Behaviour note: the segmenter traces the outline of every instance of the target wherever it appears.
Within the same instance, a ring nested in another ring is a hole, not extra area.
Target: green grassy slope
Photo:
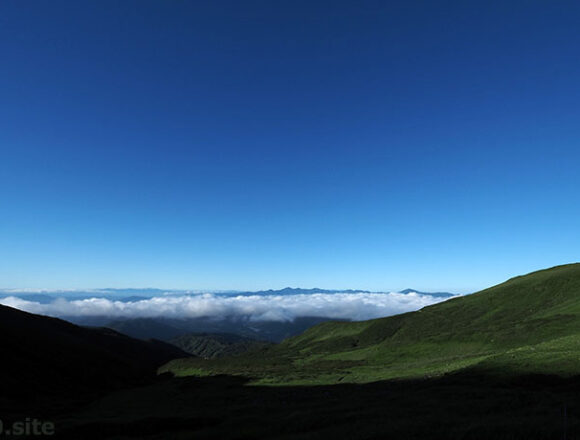
[[[362,322],[330,322],[317,325],[299,336],[287,339],[275,347],[235,358],[209,361],[197,360],[177,360],[163,367],[161,371],[170,371],[177,375],[203,375],[219,373],[245,375],[253,378],[255,382],[267,384],[310,384],[348,382],[365,382],[384,379],[434,376],[465,369],[483,369],[504,373],[530,372],[569,375],[580,374],[580,264],[570,264],[536,272],[511,279],[499,285],[468,296],[453,299],[410,313]]]

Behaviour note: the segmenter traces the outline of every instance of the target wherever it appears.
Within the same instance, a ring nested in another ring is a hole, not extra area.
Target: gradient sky
[[[165,1],[40,1],[2,0],[0,8],[0,288],[144,287],[212,289],[262,289],[288,286],[385,290],[408,287],[469,292],[533,270],[580,260],[580,3],[553,1]]]

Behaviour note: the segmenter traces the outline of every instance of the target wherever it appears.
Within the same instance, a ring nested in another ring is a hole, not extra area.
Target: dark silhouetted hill
[[[59,319],[31,314],[4,306],[0,306],[0,350],[2,357],[0,364],[0,377],[2,377],[2,397],[10,401],[28,401],[50,395],[76,397],[87,394],[125,387],[142,383],[154,377],[158,367],[170,360],[188,355],[176,347],[159,341],[143,341],[134,339],[110,329],[102,328],[84,328]]]

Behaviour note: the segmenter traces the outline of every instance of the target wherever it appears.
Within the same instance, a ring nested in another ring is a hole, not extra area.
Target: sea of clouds
[[[217,318],[241,316],[257,321],[291,321],[296,317],[313,316],[335,319],[363,320],[387,316],[417,310],[428,305],[440,302],[445,299],[416,293],[403,294],[394,292],[385,293],[350,292],[348,293],[328,293],[277,295],[224,295],[213,293],[159,296],[127,302],[100,297],[77,299],[60,297],[46,304],[14,296],[0,297],[0,304],[37,314],[60,317],[83,316],[108,316],[118,318],[153,318],[157,317],[178,318],[198,318],[202,317]]]

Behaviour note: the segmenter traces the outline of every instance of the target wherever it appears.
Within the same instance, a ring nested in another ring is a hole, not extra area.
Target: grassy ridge
[[[329,384],[343,382],[366,382],[385,379],[436,376],[470,368],[476,368],[507,373],[529,372],[570,375],[580,372],[580,264],[570,264],[536,272],[511,279],[501,284],[474,294],[450,300],[410,313],[362,322],[331,322],[320,324],[295,337],[287,339],[277,346],[238,357],[210,361],[198,360],[176,360],[163,367],[160,371],[170,371],[177,375],[237,374],[251,377],[255,383],[270,384]]]

